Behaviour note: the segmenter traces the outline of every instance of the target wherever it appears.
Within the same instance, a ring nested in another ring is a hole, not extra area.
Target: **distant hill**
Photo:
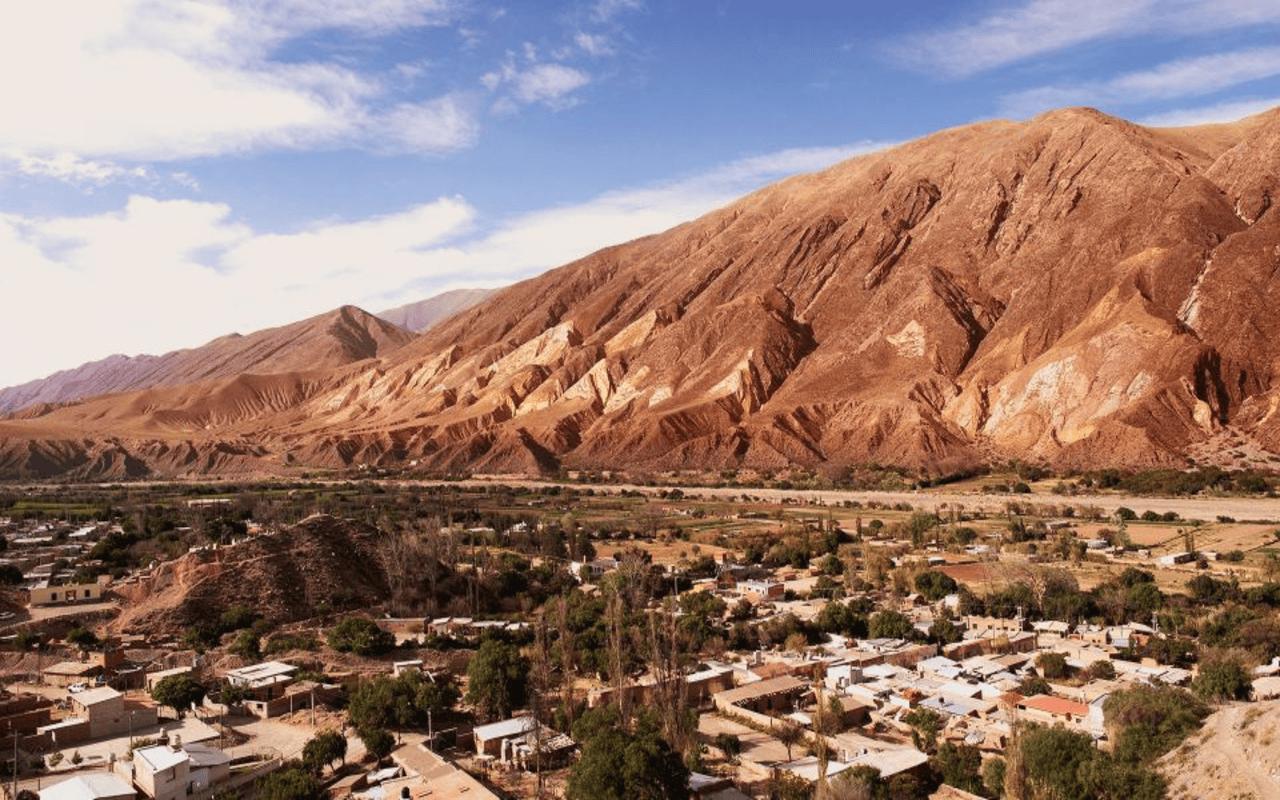
[[[439,321],[477,304],[497,291],[492,289],[460,289],[447,292],[419,301],[377,313],[378,317],[400,327],[415,333],[421,333]]]
[[[60,404],[95,396],[235,377],[247,374],[271,374],[338,367],[394,352],[413,338],[411,333],[351,305],[285,326],[263,330],[248,335],[232,334],[220,337],[200,347],[175,351],[160,355],[115,355],[17,386],[0,389],[0,413],[17,413],[35,404]]]

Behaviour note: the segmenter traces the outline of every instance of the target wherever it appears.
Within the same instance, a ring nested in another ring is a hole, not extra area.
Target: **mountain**
[[[491,289],[460,289],[439,294],[427,299],[377,313],[376,316],[397,326],[415,333],[421,333],[439,321],[477,304],[495,292]]]
[[[953,129],[776,184],[670,231],[606,249],[502,291],[433,327],[386,358],[333,369],[149,391],[54,409],[38,417],[0,423],[0,474],[30,476],[275,471],[294,465],[340,467],[363,463],[454,470],[535,472],[570,467],[641,470],[799,467],[824,470],[873,461],[938,472],[1015,457],[1064,468],[1181,466],[1254,452],[1262,464],[1280,450],[1280,393],[1274,377],[1279,361],[1280,219],[1271,207],[1280,185],[1280,109],[1228,125],[1178,129],[1149,129],[1087,109],[1064,109],[1023,122],[995,121]]]
[[[0,408],[18,412],[38,404],[61,404],[99,395],[134,391],[155,387],[182,385],[204,380],[230,378],[245,374],[265,374],[337,367],[390,353],[414,338],[411,333],[350,305],[300,322],[247,335],[231,334],[194,349],[178,350],[163,355],[113,356],[20,385],[0,390]],[[45,407],[32,409],[37,415],[53,409]]]

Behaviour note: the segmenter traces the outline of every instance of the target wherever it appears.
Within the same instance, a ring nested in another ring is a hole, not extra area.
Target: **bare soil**
[[[1170,780],[1169,800],[1199,800],[1204,797],[1219,800],[1265,800],[1280,797],[1280,700],[1267,702],[1233,704],[1222,708],[1209,717],[1201,731],[1160,761],[1160,770]]]

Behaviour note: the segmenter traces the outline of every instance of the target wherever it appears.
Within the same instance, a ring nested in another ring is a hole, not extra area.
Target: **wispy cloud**
[[[584,32],[578,32],[575,36],[575,44],[590,56],[597,57],[612,55],[616,52],[608,35],[600,34],[591,34]]]
[[[499,68],[482,76],[481,84],[486,88],[501,95],[494,105],[494,109],[501,113],[509,113],[524,105],[539,103],[556,110],[572,107],[578,102],[572,93],[590,83],[591,76],[576,68],[558,62],[540,62],[537,50],[526,42],[523,64],[519,63],[515,54],[509,52]]]
[[[1177,60],[1156,66],[1152,69],[1125,74],[1107,81],[1037,88],[1008,95],[1001,100],[1004,113],[1016,117],[1029,116],[1044,110],[1069,105],[1090,104],[1129,103],[1204,95],[1252,81],[1280,75],[1280,47],[1264,47]]]
[[[477,116],[466,99],[459,95],[451,95],[424,102],[401,104],[371,119],[368,124],[380,131],[384,140],[381,149],[393,152],[426,153],[443,153],[471,146],[479,138],[480,128]]]
[[[47,158],[22,155],[12,157],[17,172],[23,175],[53,179],[69,183],[100,186],[114,180],[125,177],[144,179],[150,175],[146,167],[136,167],[126,168],[112,162],[87,160],[70,153],[60,153]]]
[[[1239,99],[1200,107],[1172,110],[1149,116],[1140,120],[1141,124],[1156,127],[1171,127],[1188,126],[1236,121],[1280,106],[1280,96],[1263,99]]]
[[[643,0],[597,0],[590,7],[588,14],[595,23],[608,23],[621,14],[628,11],[636,11],[644,8]]]
[[[1130,38],[1154,34],[1187,36],[1204,35],[1251,26],[1280,23],[1280,4],[1247,0],[1033,0],[1013,8],[1003,9],[977,21],[902,39],[891,44],[890,51],[905,63],[932,70],[939,69],[952,76],[965,77],[1036,56],[1052,53],[1097,40]]]
[[[576,259],[602,247],[655,233],[699,216],[773,180],[798,172],[815,169],[882,146],[866,143],[841,147],[795,149],[748,157],[667,182],[606,193],[581,203],[546,209],[504,221],[487,220],[462,197],[444,197],[388,215],[353,221],[324,221],[290,232],[258,231],[238,219],[227,204],[134,196],[117,212],[81,217],[0,216],[0,295],[56,299],[57,313],[67,320],[95,320],[110,308],[112,324],[96,328],[93,336],[50,337],[38,348],[13,348],[0,363],[0,386],[16,383],[117,352],[156,352],[197,344],[232,331],[245,332],[297,320],[349,302],[374,310],[418,299],[452,287],[500,285]],[[49,306],[35,302],[10,304],[5,321],[16,331],[46,328]]]

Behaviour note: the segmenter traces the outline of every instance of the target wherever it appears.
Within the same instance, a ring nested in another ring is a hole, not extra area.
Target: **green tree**
[[[915,590],[932,602],[937,602],[958,588],[957,582],[947,574],[940,571],[930,570],[916,575],[914,581]]]
[[[172,708],[180,719],[192,705],[201,703],[206,695],[206,687],[191,674],[169,675],[156,683],[151,692],[151,697],[156,703]]]
[[[259,638],[252,630],[241,630],[234,642],[229,648],[229,652],[246,660],[254,662],[261,660],[262,656]]]
[[[1192,691],[1202,699],[1213,702],[1247,699],[1251,691],[1251,676],[1241,657],[1234,653],[1221,651],[1214,651],[1205,656],[1200,663],[1198,672],[1191,685]]]
[[[383,655],[395,648],[395,636],[379,628],[376,623],[368,618],[354,616],[345,618],[329,631],[327,638],[329,646],[341,652],[351,652],[360,656],[370,656]]]
[[[82,626],[77,626],[68,632],[65,639],[68,643],[76,645],[82,648],[88,648],[96,646],[99,640],[94,632]]]
[[[10,564],[0,565],[0,584],[13,586],[21,584],[24,579],[23,573],[17,566]],[[0,541],[7,541],[1,537]]]
[[[869,622],[869,637],[874,638],[902,639],[907,638],[914,632],[914,626],[910,619],[898,612],[887,610],[873,615]]]
[[[1004,788],[1007,764],[1004,757],[997,756],[987,760],[982,767],[982,780],[987,792],[996,797],[1002,797],[1004,793]]]
[[[1162,800],[1166,797],[1167,782],[1161,775],[1142,765],[1123,762],[1103,752],[1097,752],[1089,763],[1082,767],[1080,777],[1090,796],[1102,800]]]
[[[860,765],[840,772],[830,783],[831,794],[839,800],[878,800],[885,796],[887,789],[878,769],[868,765]]]
[[[938,736],[942,729],[944,720],[940,714],[928,708],[918,707],[902,718],[912,729],[912,740],[916,748],[926,753],[932,753],[936,749]]]
[[[483,717],[490,719],[503,719],[509,717],[514,709],[522,707],[527,702],[529,662],[515,645],[492,638],[484,641],[468,666],[468,689],[465,700],[477,707]]]
[[[391,733],[383,728],[360,729],[359,736],[368,753],[372,755],[380,762],[387,758],[395,748],[395,740]]]
[[[317,777],[300,764],[294,762],[290,766],[259,779],[257,786],[261,800],[324,800],[326,795]]]
[[[1104,719],[1115,757],[1124,762],[1147,763],[1174,749],[1192,732],[1198,729],[1209,712],[1209,708],[1188,691],[1176,687],[1135,684],[1130,687],[1112,693],[1103,704]]]
[[[304,746],[302,759],[305,766],[317,776],[321,774],[325,766],[337,762],[344,762],[347,749],[347,739],[338,732],[331,730],[326,730],[314,735]]]
[[[583,743],[582,757],[570,770],[566,797],[570,800],[689,800],[689,771],[681,758],[660,735],[656,715],[644,712],[637,718],[635,729],[628,733],[618,723],[616,709],[612,706],[587,712],[574,725],[574,737]]]
[[[963,631],[949,619],[943,618],[938,618],[929,629],[929,641],[943,645],[959,642],[963,639]]]
[[[938,749],[936,754],[931,761],[935,772],[941,776],[944,782],[959,789],[977,794],[983,790],[983,780],[981,775],[982,763],[982,756],[978,748],[970,745],[957,745],[951,742],[944,742]]]
[[[424,727],[427,723],[429,715],[440,716],[453,708],[460,696],[456,686],[447,676],[427,677],[417,672],[407,671],[394,678],[382,675],[360,683],[349,694],[347,711],[349,722],[359,730],[400,727]]]
[[[1029,783],[1038,790],[1037,796],[1061,800],[1083,800],[1090,796],[1081,777],[1082,768],[1087,766],[1097,752],[1088,733],[1067,730],[1060,726],[1050,728],[1031,724],[1025,731],[1021,743],[1021,752]]]
[[[788,762],[792,759],[792,750],[794,746],[802,741],[804,737],[804,731],[799,725],[790,720],[784,720],[773,728],[774,737],[786,747],[787,751]]]

